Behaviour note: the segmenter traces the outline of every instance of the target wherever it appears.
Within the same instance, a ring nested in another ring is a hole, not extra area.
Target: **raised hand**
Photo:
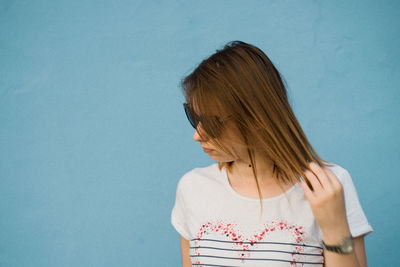
[[[303,179],[300,184],[304,192],[305,196],[309,202],[313,213],[316,220],[324,235],[324,239],[325,243],[340,243],[342,239],[350,234],[346,213],[343,188],[341,183],[331,170],[325,167],[321,167],[316,162],[312,162],[308,165],[311,170],[307,170],[304,172],[305,178],[309,181],[313,188],[313,191]]]

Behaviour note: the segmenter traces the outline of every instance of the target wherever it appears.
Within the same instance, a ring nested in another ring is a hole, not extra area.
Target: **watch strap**
[[[348,237],[344,238],[342,242],[338,245],[328,245],[323,242],[325,241],[322,241],[323,246],[326,250],[341,254],[346,254],[351,253],[354,249],[354,241],[352,236],[351,235]]]

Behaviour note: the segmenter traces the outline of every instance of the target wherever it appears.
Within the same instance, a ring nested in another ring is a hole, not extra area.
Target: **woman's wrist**
[[[337,245],[341,243],[344,239],[351,236],[350,230],[348,224],[346,223],[342,225],[337,225],[336,227],[328,229],[321,229],[323,234],[323,240],[325,244],[330,245]]]

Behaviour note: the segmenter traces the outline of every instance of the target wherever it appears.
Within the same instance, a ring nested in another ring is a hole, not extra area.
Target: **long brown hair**
[[[239,41],[233,41],[228,43],[221,49],[200,63],[194,71],[182,80],[181,85],[187,103],[199,114],[212,114],[222,118],[229,116],[235,126],[239,132],[246,145],[256,183],[262,209],[262,197],[256,173],[254,156],[256,152],[273,163],[273,177],[278,183],[282,190],[281,182],[298,182],[300,177],[304,177],[311,188],[304,174],[309,162],[314,161],[323,167],[323,163],[330,164],[321,159],[310,144],[292,110],[288,100],[286,88],[278,71],[265,53],[253,45]],[[210,138],[210,136],[216,135],[224,130],[221,121],[211,117],[206,121],[201,121],[203,131],[198,132],[202,138]],[[226,152],[230,152],[218,138],[212,138],[211,142]],[[218,163],[219,169],[225,168],[229,171],[233,162],[227,163]]]

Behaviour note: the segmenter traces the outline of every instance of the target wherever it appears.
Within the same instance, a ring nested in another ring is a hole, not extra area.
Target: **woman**
[[[307,139],[289,104],[285,87],[279,73],[267,56],[255,46],[239,41],[229,43],[205,60],[181,82],[186,100],[184,107],[187,117],[195,130],[193,138],[216,163],[207,167],[194,169],[184,175],[178,183],[175,205],[171,214],[171,222],[181,236],[181,242],[183,266],[305,266],[367,266],[363,239],[365,235],[373,231],[362,210],[350,175],[347,170],[334,163],[323,161],[317,154]]]

